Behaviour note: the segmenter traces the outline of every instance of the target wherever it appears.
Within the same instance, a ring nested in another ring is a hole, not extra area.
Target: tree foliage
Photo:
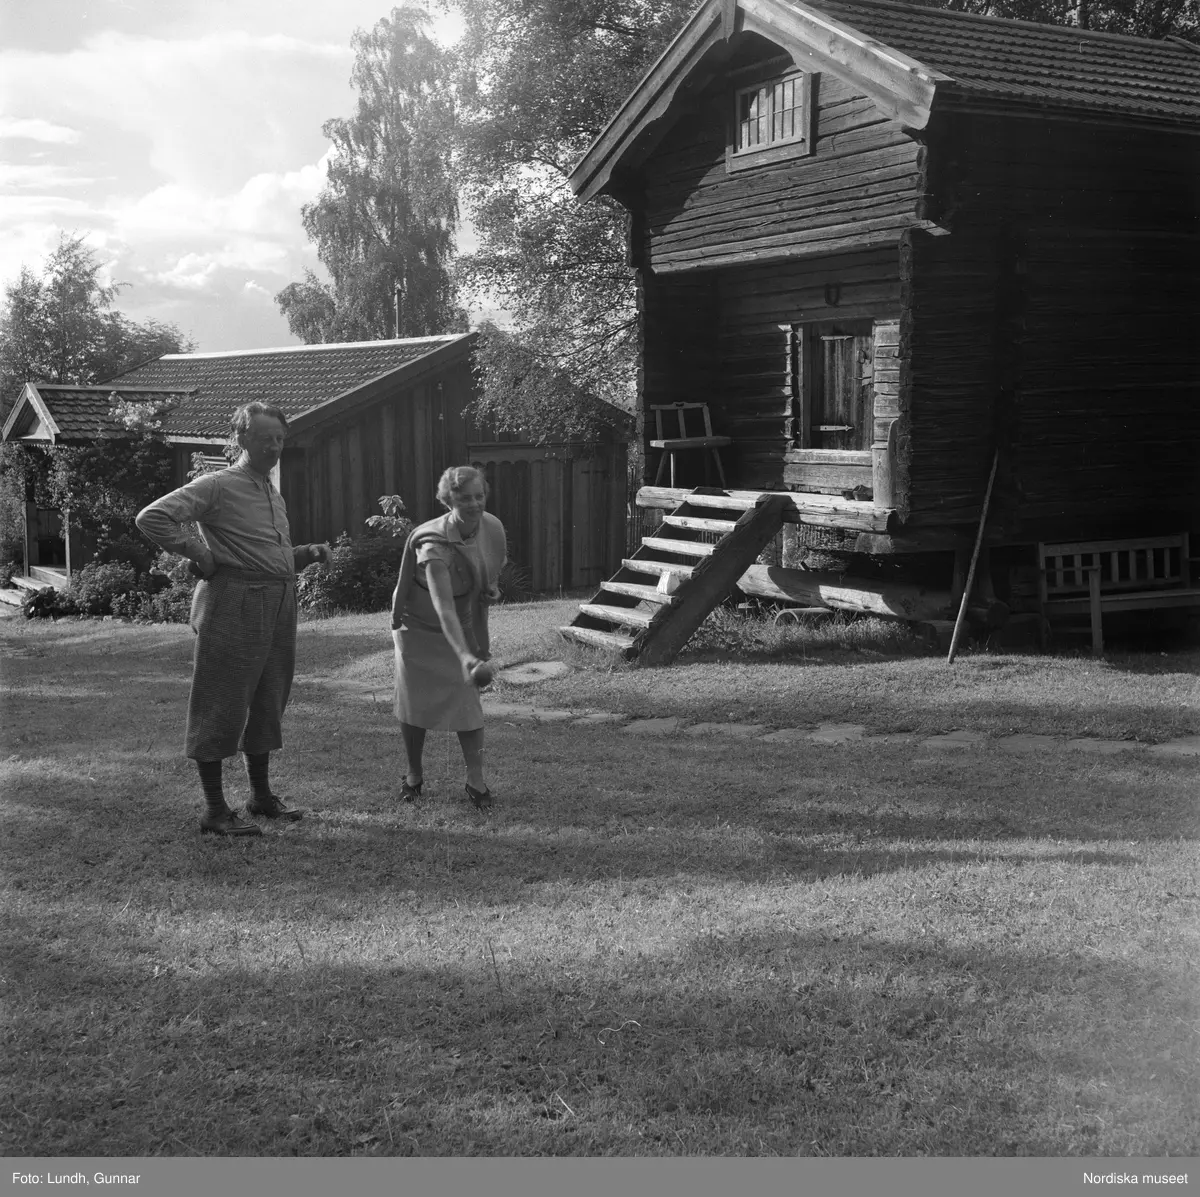
[[[526,418],[539,404],[550,422],[569,418],[570,389],[552,381],[564,370],[578,387],[617,402],[630,402],[635,389],[637,354],[634,275],[626,263],[627,218],[621,208],[605,196],[580,205],[567,186],[567,175],[695,8],[694,0],[457,0],[467,25],[457,64],[461,166],[470,215],[479,236],[479,250],[459,260],[463,285],[496,296],[513,317],[508,344],[485,356],[482,408],[491,414],[507,407]],[[1174,35],[1197,39],[1199,0],[950,0],[933,6],[1151,37]],[[518,345],[544,368],[539,372],[512,368]]]
[[[192,345],[173,324],[152,320],[140,325],[113,308],[122,284],[103,285],[99,280],[103,265],[81,235],[63,233],[57,247],[40,270],[24,266],[15,282],[7,287],[0,322],[0,405],[6,415],[26,381],[87,385],[103,381],[165,353],[190,351]]]
[[[513,318],[512,342],[484,355],[482,407],[487,410],[543,411],[548,425],[572,424],[586,418],[576,399],[584,391],[627,407],[633,402],[637,351],[634,280],[627,263],[627,216],[607,197],[580,205],[566,182],[570,170],[693,9],[690,0],[461,0],[466,30],[458,51],[461,169],[480,248],[458,262],[464,285],[495,296]],[[517,345],[539,364],[538,371],[514,368]]]
[[[447,53],[428,36],[429,16],[418,7],[397,7],[369,31],[358,30],[353,37],[355,60],[351,81],[358,94],[355,117],[329,119],[322,128],[333,147],[325,186],[317,200],[301,209],[303,226],[330,278],[328,283],[309,270],[302,281],[289,284],[275,298],[293,333],[308,343],[385,339],[394,335],[395,284],[402,284],[401,335],[433,335],[466,329],[466,315],[457,305],[449,267],[458,219],[458,200],[451,162],[454,116]]]
[[[22,502],[28,494],[40,507],[70,512],[71,524],[89,536],[103,553],[111,542],[134,535],[134,518],[140,509],[171,487],[170,450],[161,429],[162,407],[156,404],[116,402],[109,414],[124,427],[125,435],[81,444],[42,446],[9,442],[0,449],[0,467]]]

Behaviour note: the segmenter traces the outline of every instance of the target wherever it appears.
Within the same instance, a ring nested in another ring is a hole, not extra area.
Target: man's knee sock
[[[222,760],[196,762],[202,785],[206,807],[206,814],[212,816],[219,815],[228,809],[223,793],[222,772]]]
[[[254,799],[266,799],[272,794],[269,782],[269,769],[270,753],[257,754],[243,753],[244,757],[247,775],[250,782]]]

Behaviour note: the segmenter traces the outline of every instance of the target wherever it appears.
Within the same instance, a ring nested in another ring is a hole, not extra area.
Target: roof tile
[[[187,401],[188,393],[171,390],[124,390],[108,385],[100,387],[78,387],[39,383],[37,387],[38,393],[49,409],[60,431],[61,439],[71,441],[89,439],[116,439],[129,435],[126,427],[111,416],[112,409],[116,401],[179,404]]]
[[[453,342],[468,339],[471,333],[448,336],[235,352],[166,355],[120,376],[116,382],[135,386],[193,390],[195,395],[166,416],[165,429],[170,435],[223,436],[228,430],[231,413],[244,402],[259,401],[279,407],[289,419],[383,376],[416,363],[421,358]]]
[[[1200,47],[1175,41],[1148,39],[991,17],[882,0],[814,0],[811,7],[953,79],[959,91],[983,97],[1193,124],[1200,123]]]

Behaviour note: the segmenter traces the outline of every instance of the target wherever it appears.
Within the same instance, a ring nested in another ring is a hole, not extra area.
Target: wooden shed
[[[196,451],[219,460],[233,410],[252,399],[278,406],[289,417],[289,436],[279,468],[279,487],[287,503],[294,537],[299,542],[331,539],[343,531],[360,535],[367,516],[379,514],[378,497],[399,493],[411,518],[419,522],[441,512],[434,495],[439,475],[450,465],[471,462],[484,469],[492,486],[490,507],[507,525],[510,558],[529,571],[535,590],[594,585],[614,568],[624,547],[628,415],[613,409],[608,436],[586,443],[527,444],[512,436],[474,428],[467,409],[477,393],[473,356],[476,334],[246,351],[165,355],[98,388],[65,388],[29,383],[5,425],[5,439],[61,443],[66,415],[70,436],[119,435],[107,414],[115,400],[172,399],[163,427],[172,449],[175,485],[185,481]]]
[[[1039,543],[1172,539],[1168,581],[1187,585],[1187,533],[1200,531],[1200,339],[1193,334],[1200,306],[1200,48],[1178,40],[1153,41],[874,0],[706,0],[595,141],[570,178],[581,200],[607,193],[628,209],[641,315],[641,429],[649,482],[657,468],[653,408],[685,401],[707,404],[729,494],[752,506],[766,495],[782,495],[783,562],[745,573],[743,590],[819,603],[822,583],[840,606],[924,619],[952,613],[993,474],[980,570],[980,603],[995,612],[1039,610]],[[706,479],[700,453],[676,455],[687,484],[643,487],[638,502],[669,510]],[[835,578],[788,576],[816,549],[845,555]],[[1077,578],[1125,586],[1085,553]],[[612,619],[576,621],[596,633],[622,632]]]

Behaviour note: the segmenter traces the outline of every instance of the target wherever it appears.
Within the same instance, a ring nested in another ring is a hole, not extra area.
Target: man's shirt
[[[202,542],[211,552],[216,565],[287,576],[296,572],[285,503],[269,478],[242,463],[218,472],[204,475],[148,505],[136,517],[137,528],[163,548],[195,559],[197,545],[185,524],[197,524]]]

